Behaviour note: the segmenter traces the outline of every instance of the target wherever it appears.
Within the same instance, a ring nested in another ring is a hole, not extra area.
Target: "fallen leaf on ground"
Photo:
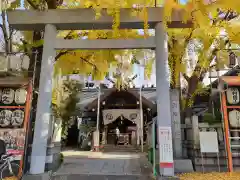
[[[240,180],[240,172],[226,173],[219,173],[216,172],[212,173],[187,173],[181,174],[179,175],[180,179],[181,180]]]

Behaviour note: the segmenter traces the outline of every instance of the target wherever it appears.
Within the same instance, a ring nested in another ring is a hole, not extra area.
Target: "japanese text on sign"
[[[172,167],[173,165],[173,155],[172,140],[172,136],[171,127],[159,127],[159,134],[160,152],[160,167]]]

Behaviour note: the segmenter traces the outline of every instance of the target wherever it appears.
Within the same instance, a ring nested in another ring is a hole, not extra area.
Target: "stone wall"
[[[226,171],[227,169],[227,155],[225,150],[224,135],[223,127],[221,123],[211,125],[207,123],[199,123],[198,121],[198,117],[194,115],[191,119],[187,119],[185,124],[182,125],[182,136],[183,142],[182,140],[183,150],[183,157],[192,159],[193,165],[196,171],[202,171],[204,168],[204,171],[219,171],[219,167],[220,167],[220,171]],[[201,154],[200,149],[200,145],[199,132],[201,132],[202,131],[216,131],[218,136],[219,154],[213,153],[205,153]],[[233,164],[235,169],[240,169],[240,139],[236,139],[240,136],[239,135],[238,133],[230,133],[233,138],[232,143],[236,146],[232,148]]]
[[[216,171],[223,171],[227,171],[227,155],[225,149],[225,144],[223,126],[221,123],[211,125],[207,123],[199,123],[198,116],[194,116],[185,120],[186,123],[181,125],[182,153],[182,159],[191,159],[193,164],[194,170],[201,172],[204,170],[205,172]],[[200,143],[199,132],[202,131],[216,131],[218,138],[219,152],[218,154],[214,153],[201,153],[200,148]],[[234,168],[240,170],[240,135],[235,129],[230,132],[232,139],[231,144],[233,145],[232,149],[233,163]],[[152,147],[152,130],[150,122],[147,127],[148,127],[148,136],[147,141],[148,147]],[[157,146],[156,155],[156,161],[158,162],[159,155]]]

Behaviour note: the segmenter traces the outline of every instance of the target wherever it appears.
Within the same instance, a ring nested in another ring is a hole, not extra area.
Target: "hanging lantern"
[[[21,126],[24,120],[24,111],[20,110],[16,110],[12,112],[11,124],[14,126]]]
[[[231,68],[235,66],[236,64],[236,56],[232,51],[229,55],[229,67]]]
[[[7,72],[8,68],[8,57],[4,56],[6,55],[1,54],[0,57],[0,72]]]
[[[11,104],[13,102],[14,98],[14,90],[10,88],[5,88],[4,90],[3,88],[2,95],[2,102],[5,104]]]
[[[15,98],[14,99],[16,104],[24,104],[26,102],[26,98],[27,92],[24,88],[19,88],[21,89],[17,89],[15,92]]]
[[[2,110],[0,113],[0,123],[2,127],[4,127],[9,126],[11,122],[12,112],[9,110]]]
[[[29,68],[30,60],[29,56],[25,55],[23,55],[19,58],[21,58],[22,65],[21,68],[27,70]]]
[[[229,90],[228,88],[226,92],[227,96],[227,100],[229,104],[238,104],[240,100],[239,97],[239,90],[236,88],[229,88]]]
[[[10,68],[9,66],[9,68],[14,71],[22,71],[22,69],[28,70],[26,69],[28,69],[30,60],[28,56],[24,55],[18,56],[20,55],[9,55],[8,58]]]
[[[236,128],[240,127],[240,112],[237,110],[233,110],[229,112],[229,122],[232,127]]]

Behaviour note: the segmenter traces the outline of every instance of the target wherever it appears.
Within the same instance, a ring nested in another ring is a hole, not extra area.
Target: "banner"
[[[113,122],[118,118],[121,116],[122,116],[127,119],[135,123],[136,124],[140,124],[140,110],[138,109],[106,109],[108,110],[103,110],[103,115],[104,125],[105,125],[109,124]]]

